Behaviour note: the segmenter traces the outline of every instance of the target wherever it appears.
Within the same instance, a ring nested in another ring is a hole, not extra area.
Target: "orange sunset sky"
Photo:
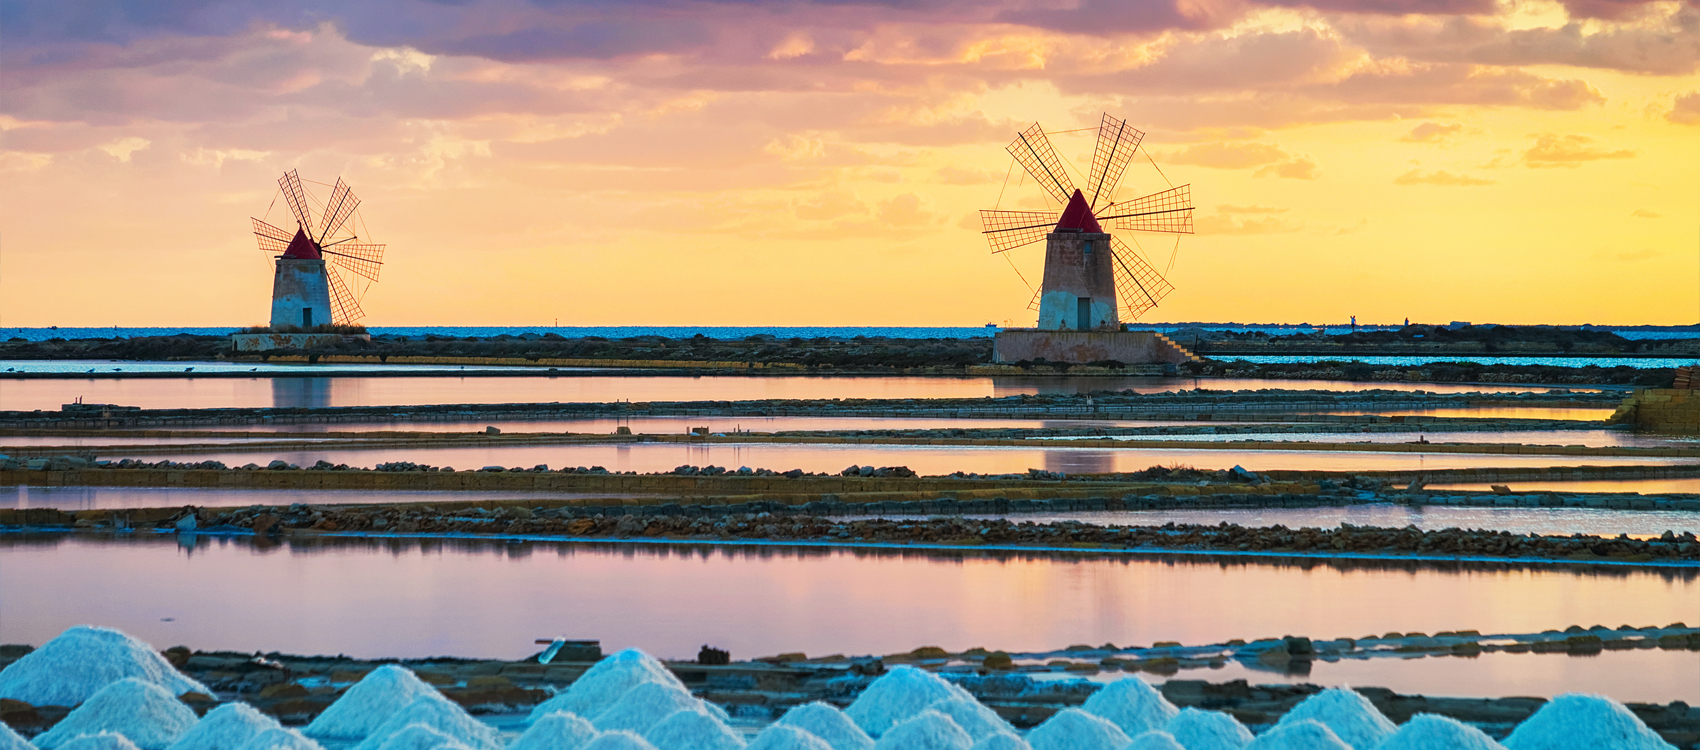
[[[78,0],[0,0],[0,326],[219,326],[266,322],[271,269],[250,235],[249,215],[289,222],[274,183],[286,168],[318,182],[345,178],[362,198],[363,237],[390,245],[383,279],[362,296],[366,325],[1031,325],[1030,290],[980,236],[977,208],[1044,208],[1047,200],[1002,148],[1035,120],[1052,132],[1095,126],[1106,110],[1145,131],[1150,161],[1135,159],[1117,198],[1192,183],[1198,235],[1138,237],[1178,290],[1144,321],[1435,322],[1690,324],[1700,320],[1700,0],[1036,0],[899,2],[684,0]],[[1055,135],[1056,147],[1082,173],[1090,166],[1091,132]],[[1030,245],[1013,259],[1036,285],[1042,248]]]

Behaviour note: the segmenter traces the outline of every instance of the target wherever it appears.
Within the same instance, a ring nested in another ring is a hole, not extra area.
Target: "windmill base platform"
[[[231,347],[236,352],[260,352],[276,350],[303,350],[335,346],[351,340],[370,340],[370,334],[304,333],[252,333],[231,335]]]
[[[1003,329],[996,334],[994,340],[993,363],[1006,364],[1043,359],[1049,362],[1076,364],[1111,361],[1129,365],[1160,365],[1173,366],[1201,359],[1163,334],[1151,331],[1089,331],[1022,329]]]

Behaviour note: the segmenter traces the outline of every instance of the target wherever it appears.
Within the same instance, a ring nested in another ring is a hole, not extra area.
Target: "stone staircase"
[[[1193,362],[1204,361],[1198,356],[1186,348],[1182,346],[1162,333],[1158,332],[1156,336],[1159,341],[1184,357],[1186,361]]]

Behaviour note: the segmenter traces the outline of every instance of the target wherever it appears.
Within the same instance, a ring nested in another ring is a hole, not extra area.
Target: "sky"
[[[1003,149],[1019,131],[1039,122],[1076,174],[1089,170],[1096,126],[1107,112],[1146,133],[1116,200],[1191,184],[1196,235],[1123,233],[1176,287],[1143,321],[1568,323],[1688,325],[1700,320],[1700,1],[1586,0],[783,0],[0,0],[0,326],[204,326],[265,324],[273,272],[251,233],[250,216],[293,227],[276,181],[293,168],[322,199],[339,177],[360,197],[359,236],[388,246],[380,281],[357,289],[367,325],[1031,325],[1043,246],[992,255],[980,230],[978,209],[1058,209]]]

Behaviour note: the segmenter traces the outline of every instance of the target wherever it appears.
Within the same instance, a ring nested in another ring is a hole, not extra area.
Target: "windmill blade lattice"
[[[329,262],[374,282],[378,281],[382,265],[382,258],[385,244],[355,243],[350,242],[332,245],[335,249],[325,248],[320,251],[330,257]]]
[[[296,170],[290,170],[280,178],[279,185],[289,206],[301,229],[310,232],[312,226],[311,217],[304,189]]]
[[[286,252],[288,245],[292,238],[292,234],[259,219],[250,217],[254,228],[254,233],[257,238],[260,250],[264,252],[281,254]]]
[[[326,274],[329,285],[334,323],[345,325],[354,323],[363,317],[363,312],[359,306],[357,300],[342,279],[340,273],[327,266]]]
[[[994,254],[1043,240],[1052,230],[1058,218],[1056,212],[1044,212],[980,210],[984,231]]]
[[[1072,182],[1048,138],[1039,124],[1035,123],[1032,127],[1021,133],[1006,149],[1054,200],[1065,205],[1074,191]]]
[[[1115,118],[1105,112],[1100,126],[1095,147],[1093,162],[1087,184],[1089,205],[1094,208],[1111,198],[1128,164],[1144,137],[1143,132],[1129,126],[1125,120]]]
[[[1114,217],[1117,229],[1185,234],[1193,234],[1193,208],[1189,184],[1114,205]]]
[[[359,198],[353,195],[351,189],[339,177],[330,198],[326,203],[320,227],[319,238],[321,242],[340,231],[343,225],[353,213],[360,203]]]
[[[1163,297],[1167,296],[1174,288],[1161,274],[1138,253],[1119,239],[1111,236],[1111,253],[1117,298],[1130,320],[1157,306]]]

